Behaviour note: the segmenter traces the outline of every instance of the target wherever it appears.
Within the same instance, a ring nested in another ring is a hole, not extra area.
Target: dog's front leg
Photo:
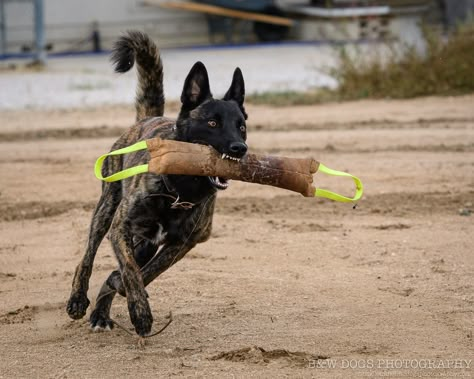
[[[68,313],[71,318],[76,319],[82,318],[85,314],[90,302],[87,296],[89,286],[89,282],[96,253],[101,242],[108,230],[112,222],[115,211],[120,201],[120,184],[116,183],[105,183],[103,192],[94,212],[91,222],[86,250],[85,254],[76,269],[73,281],[71,294],[66,308]]]
[[[111,230],[111,242],[119,263],[123,285],[127,299],[129,313],[132,322],[138,335],[145,336],[150,333],[153,321],[152,315],[145,290],[141,272],[135,261],[133,254],[133,242],[130,221],[127,214],[129,207],[129,202],[123,199],[115,215]]]

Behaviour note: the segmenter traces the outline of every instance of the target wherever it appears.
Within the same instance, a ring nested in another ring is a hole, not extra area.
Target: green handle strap
[[[315,192],[315,196],[327,198],[335,201],[342,202],[355,202],[360,199],[363,193],[363,187],[362,183],[359,178],[347,173],[340,171],[333,170],[320,163],[318,171],[322,172],[329,175],[336,176],[343,176],[352,178],[354,180],[356,187],[356,192],[354,198],[349,198],[327,190],[318,188]]]
[[[145,164],[129,168],[104,178],[102,175],[102,168],[104,160],[109,156],[121,155],[138,151],[147,149],[147,145],[146,141],[141,141],[130,146],[117,150],[111,152],[103,155],[96,160],[94,171],[96,177],[101,180],[108,182],[112,182],[122,180],[135,175],[148,172],[148,164]]]

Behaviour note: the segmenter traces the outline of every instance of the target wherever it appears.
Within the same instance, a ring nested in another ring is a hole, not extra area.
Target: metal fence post
[[[3,54],[2,55],[7,53],[6,38],[6,27],[5,6],[5,0],[0,0],[0,54]]]
[[[46,62],[45,42],[44,25],[44,4],[43,0],[34,0],[34,20],[35,34],[36,56],[36,62],[40,64],[45,64]]]

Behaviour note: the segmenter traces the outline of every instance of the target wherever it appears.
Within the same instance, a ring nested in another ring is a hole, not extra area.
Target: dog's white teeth
[[[230,156],[224,153],[221,155],[221,159],[225,159],[232,160],[238,162],[240,162],[240,158]]]

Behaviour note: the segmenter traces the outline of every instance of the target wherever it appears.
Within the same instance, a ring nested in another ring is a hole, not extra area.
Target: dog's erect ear
[[[185,81],[181,97],[181,101],[184,107],[188,110],[192,110],[203,102],[207,99],[212,97],[210,90],[209,80],[207,70],[202,62],[196,62],[190,71]]]
[[[237,67],[234,72],[232,82],[230,87],[223,99],[227,101],[232,100],[237,102],[243,113],[246,119],[248,118],[243,105],[245,96],[245,86],[243,76],[241,70]]]
[[[243,76],[241,70],[237,67],[234,72],[232,82],[230,87],[224,97],[224,100],[233,100],[237,102],[239,106],[243,105],[245,94],[245,88]]]

